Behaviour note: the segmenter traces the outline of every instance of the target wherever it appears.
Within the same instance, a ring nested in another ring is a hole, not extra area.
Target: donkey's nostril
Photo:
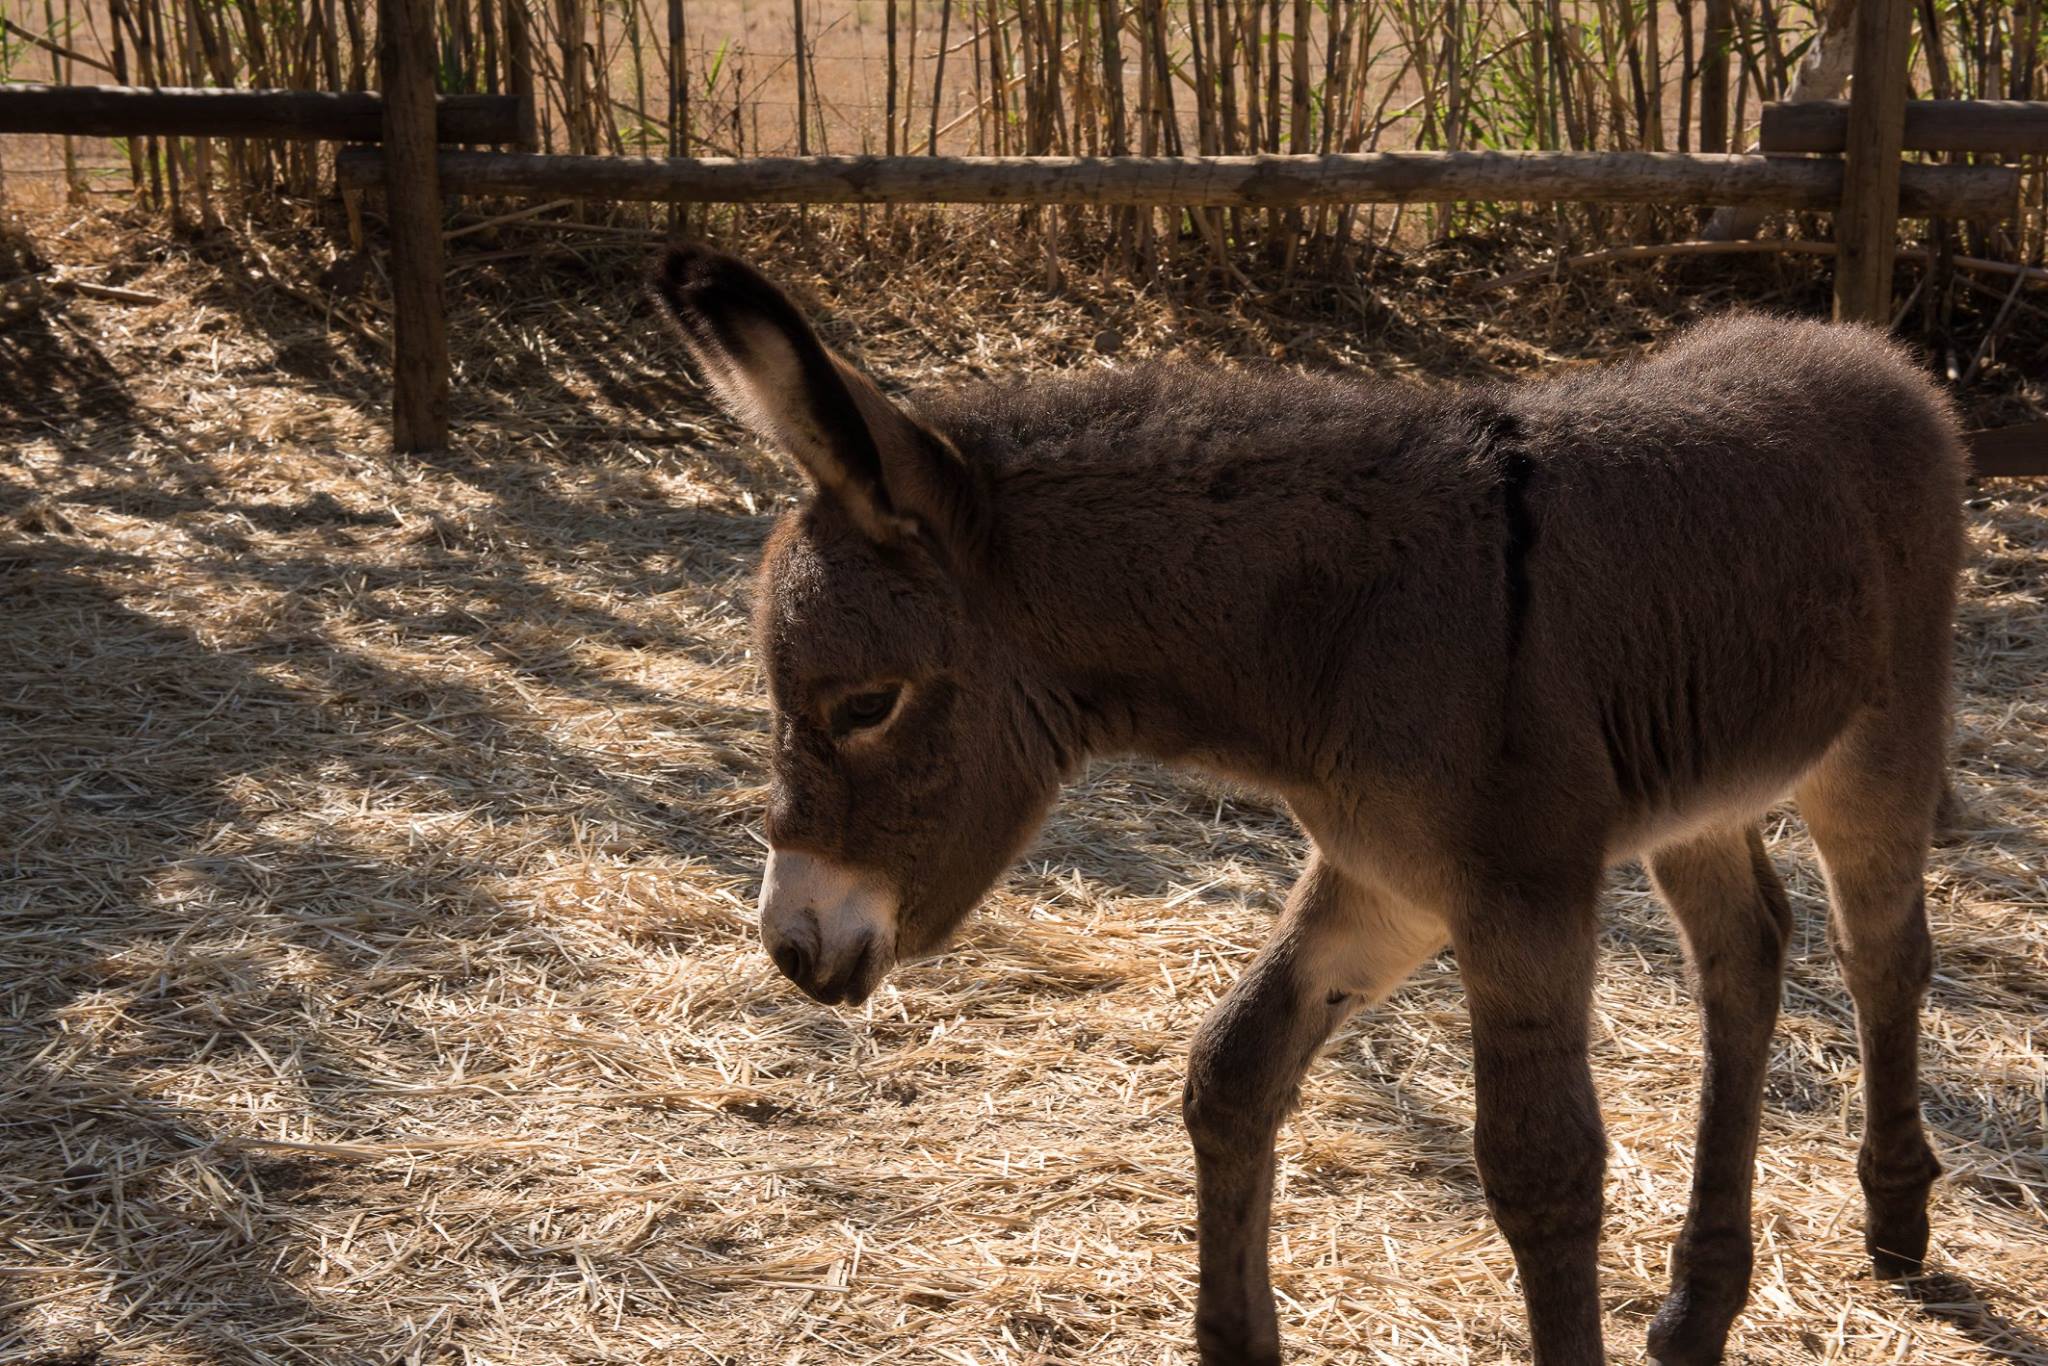
[[[772,958],[779,970],[791,981],[801,984],[807,982],[810,965],[810,954],[795,942],[786,940],[772,950]]]

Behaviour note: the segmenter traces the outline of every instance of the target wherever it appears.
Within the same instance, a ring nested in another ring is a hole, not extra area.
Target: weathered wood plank
[[[1905,150],[1998,153],[2015,155],[2048,153],[2048,101],[1907,100],[1904,107],[1903,146]],[[1761,145],[1766,153],[1841,153],[1846,145],[1850,106],[1846,99],[1800,103],[1772,103],[1763,108]]]
[[[1975,431],[1965,434],[1965,443],[1970,453],[1974,472],[1978,477],[2048,477],[2048,421]]]
[[[118,137],[145,136],[240,137],[373,143],[383,139],[383,96],[374,93],[0,84],[0,133],[31,133]],[[447,143],[516,143],[520,135],[520,106],[513,96],[453,95],[437,101],[437,139]]]
[[[1549,201],[1746,204],[1785,209],[1831,210],[1841,202],[1844,166],[1835,160],[1632,152],[1415,152],[1314,156],[1099,158],[852,157],[678,158],[573,157],[444,151],[438,161],[444,190],[463,194],[740,203],[946,203],[1261,207],[1368,202]],[[1904,167],[1897,189],[1898,211],[1908,216],[2010,215],[2017,203],[2018,177],[2009,167]],[[372,186],[382,179],[382,161],[374,149],[348,149],[337,160],[343,186]]]

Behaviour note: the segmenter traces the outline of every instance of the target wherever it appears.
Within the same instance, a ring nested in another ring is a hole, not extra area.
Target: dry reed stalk
[[[76,139],[66,136],[61,140],[68,201],[74,204],[82,204],[85,199],[85,187],[77,159]],[[60,55],[54,44],[51,55],[53,79],[58,84],[69,83],[75,76],[75,59]],[[74,16],[72,0],[65,0],[62,32],[67,45],[71,42]],[[45,0],[45,15],[53,33],[60,32],[50,0]]]

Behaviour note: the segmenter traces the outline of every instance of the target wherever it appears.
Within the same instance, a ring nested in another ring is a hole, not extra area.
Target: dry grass
[[[707,410],[607,255],[542,261],[525,246],[470,242],[459,270],[457,449],[433,460],[385,454],[378,351],[276,286],[312,289],[318,237],[272,239],[259,257],[56,218],[35,224],[48,261],[175,300],[161,307],[0,295],[0,1058],[0,1359],[47,1363],[823,1361],[1172,1363],[1191,1360],[1191,1168],[1176,1112],[1185,1037],[1261,940],[1301,850],[1281,809],[1141,764],[1100,765],[952,954],[903,975],[851,1015],[810,1005],[772,976],[751,931],[764,722],[744,632],[747,563],[793,483]],[[1929,1015],[1929,1114],[1951,1173],[1937,1192],[1937,1278],[1918,1299],[1863,1277],[1852,1153],[1856,1060],[1805,835],[1788,819],[1771,831],[1801,922],[1773,1075],[1758,1196],[1760,1273],[1735,1360],[2047,1364],[2048,906],[2047,495],[2012,485],[1981,492],[1962,631],[1961,786],[1975,829],[1938,853],[1931,898],[1943,960]],[[1469,1154],[1469,1060],[1455,972],[1443,961],[1332,1047],[1284,1136],[1275,1267],[1296,1360],[1415,1363],[1514,1360],[1523,1332],[1510,1259],[1486,1219]],[[1677,299],[1655,271],[1609,277],[1599,328],[1563,294],[1433,313],[1416,304],[1427,262],[1347,314],[1205,307],[1078,277],[1055,299],[996,270],[858,268],[831,243],[817,295],[889,378],[1093,362],[1097,334],[1114,330],[1125,353],[1290,354],[1390,369],[1487,374],[1641,345],[1669,324]],[[1672,933],[1633,869],[1615,876],[1595,1056],[1613,1138],[1605,1292],[1617,1360],[1636,1353],[1682,1210],[1699,1047]],[[1698,277],[1802,298],[1818,275],[1795,263]],[[2026,410],[2024,383],[1982,406]]]

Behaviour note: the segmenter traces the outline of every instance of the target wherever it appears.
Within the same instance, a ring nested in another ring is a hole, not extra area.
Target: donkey
[[[1182,1106],[1196,1157],[1200,1285],[1194,1335],[1208,1366],[1280,1360],[1267,1250],[1276,1133],[1306,1067],[1339,1024],[1451,944],[1468,997],[1475,1060],[1476,1156],[1488,1205],[1519,1267],[1534,1361],[1551,1366],[1603,1361],[1596,1265],[1606,1148],[1586,1051],[1604,867],[1641,856],[1679,924],[1703,1015],[1706,1057],[1691,1200],[1649,1346],[1661,1363],[1715,1362],[1749,1291],[1753,1162],[1791,914],[1759,834],[1759,814],[1792,792],[1826,864],[1833,948],[1854,1001],[1863,1064],[1865,1243],[1880,1275],[1915,1274],[1929,1241],[1925,1205],[1939,1167],[1921,1129],[1916,1062],[1918,1011],[1932,969],[1922,876],[1943,776],[1964,457],[1942,395],[1874,330],[1753,316],[1704,325],[1649,361],[1538,382],[1427,393],[1352,378],[1155,365],[893,398],[821,342],[792,301],[747,264],[700,246],[681,246],[653,280],[693,359],[727,404],[808,473],[815,495],[781,520],[764,550],[755,631],[772,705],[772,784],[761,934],[778,969],[820,1003],[860,1003],[896,963],[936,952],[1033,835],[1060,787],[1096,753],[1137,753],[1250,782],[1286,799],[1312,846],[1271,940],[1195,1035]]]

